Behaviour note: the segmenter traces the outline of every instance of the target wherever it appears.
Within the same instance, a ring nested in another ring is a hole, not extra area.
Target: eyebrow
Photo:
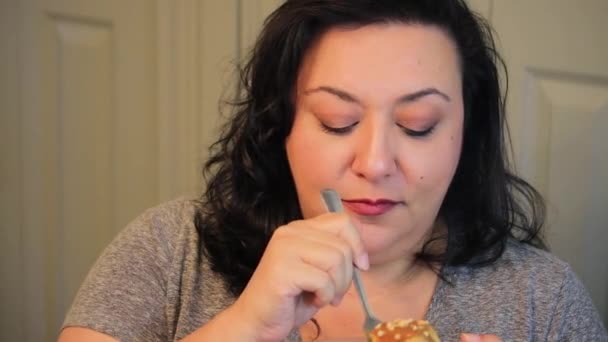
[[[451,99],[448,95],[433,87],[429,87],[411,93],[405,94],[399,97],[397,101],[398,104],[402,104],[414,102],[426,96],[433,95],[437,95],[449,103]],[[330,86],[321,86],[316,88],[315,88],[304,91],[304,95],[308,95],[319,92],[325,92],[333,95],[345,101],[360,104],[362,102],[353,95],[347,92]]]

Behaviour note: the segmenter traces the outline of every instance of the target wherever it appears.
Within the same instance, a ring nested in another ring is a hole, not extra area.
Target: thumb
[[[481,335],[467,333],[463,333],[462,335],[461,333],[460,341],[463,342],[482,342]]]
[[[477,334],[463,333],[465,334],[461,334],[461,337],[460,341],[463,342],[502,342],[502,341],[498,336],[490,334]]]

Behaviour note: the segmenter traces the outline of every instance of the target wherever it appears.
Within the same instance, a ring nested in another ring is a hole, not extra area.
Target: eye
[[[399,124],[397,124],[402,130],[406,135],[413,137],[424,137],[429,135],[432,133],[436,126],[436,124],[435,124],[424,130],[414,130],[403,126]]]
[[[344,135],[352,131],[352,129],[360,122],[356,122],[348,126],[340,127],[335,127],[329,126],[323,123],[320,123],[322,129],[326,132],[331,134],[340,135]]]

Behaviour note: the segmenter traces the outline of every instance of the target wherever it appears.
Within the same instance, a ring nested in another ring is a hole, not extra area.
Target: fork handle
[[[375,319],[368,302],[366,294],[360,278],[359,269],[354,266],[353,275],[353,280],[364,310],[367,318]],[[322,191],[321,195],[327,207],[330,212],[343,212],[343,207],[340,198],[336,191],[332,189],[327,189]]]
[[[374,317],[374,316],[372,312],[360,277],[360,271],[355,267],[353,271],[353,281],[356,289],[359,295],[363,308],[365,312],[366,316],[370,317]]]

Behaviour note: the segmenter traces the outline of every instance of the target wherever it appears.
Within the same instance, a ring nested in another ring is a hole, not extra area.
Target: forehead
[[[460,73],[458,52],[453,41],[443,30],[433,25],[388,23],[368,25],[357,28],[334,28],[321,35],[305,56],[298,77],[298,89],[327,85],[342,87],[363,95],[371,91],[376,92],[383,91],[387,96],[394,92],[400,93],[423,86],[438,86],[454,92],[460,91]]]

